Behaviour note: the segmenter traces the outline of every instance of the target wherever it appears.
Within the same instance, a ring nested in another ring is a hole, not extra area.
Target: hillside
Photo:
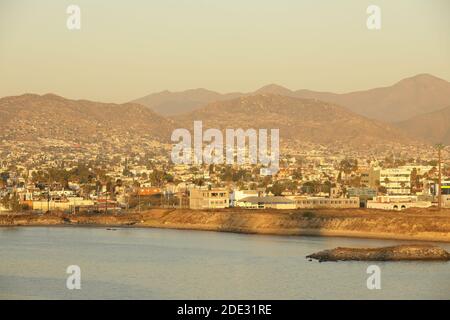
[[[194,110],[207,104],[214,101],[220,101],[235,98],[240,96],[243,94],[237,93],[221,94],[216,92],[204,89],[193,89],[180,92],[175,92],[165,91],[148,95],[133,101],[135,103],[141,104],[150,108],[159,114],[165,116],[169,116],[187,112]]]
[[[412,142],[400,130],[387,124],[365,118],[339,106],[324,102],[306,99],[301,99],[278,95],[255,95],[219,102],[215,102],[185,115],[173,118],[187,128],[192,128],[194,120],[202,120],[204,127],[225,129],[229,128],[280,129],[280,136],[287,140],[306,141],[316,143],[330,144],[341,143],[362,147],[366,143],[408,143]]]
[[[85,100],[72,100],[51,94],[41,95],[26,94],[19,96],[7,97],[0,99],[0,140],[35,140],[39,138],[47,138],[78,142],[86,142],[94,140],[100,141],[109,139],[113,136],[146,136],[153,137],[157,140],[167,140],[170,136],[172,122],[158,115],[146,107],[136,104],[115,104],[94,102]]]
[[[434,144],[439,143],[450,144],[450,106],[440,110],[425,114],[416,116],[408,120],[397,123],[397,126],[412,137],[423,139]]]
[[[305,98],[316,99],[338,104],[346,107],[350,110],[361,115],[374,119],[390,122],[402,121],[413,117],[419,115],[438,110],[445,107],[450,106],[450,83],[442,79],[426,74],[422,74],[402,80],[391,86],[342,94],[310,91],[311,90],[300,90],[295,92],[295,96]]]

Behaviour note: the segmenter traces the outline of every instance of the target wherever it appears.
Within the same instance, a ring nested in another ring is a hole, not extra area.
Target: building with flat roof
[[[347,195],[350,197],[355,197],[359,198],[360,203],[360,207],[366,207],[368,202],[366,201],[371,200],[377,196],[377,192],[376,188],[364,187],[351,187],[347,189]]]
[[[230,195],[230,205],[232,206],[236,206],[236,202],[242,199],[249,197],[260,197],[264,195],[265,193],[264,189],[259,189],[257,190],[234,190]]]
[[[407,169],[388,168],[390,169],[384,169],[380,170],[380,186],[385,187],[388,195],[406,195],[410,194],[411,190],[411,171]]]
[[[444,179],[441,183],[441,203],[444,208],[449,208],[450,206],[450,181]],[[439,187],[438,183],[432,183],[431,186],[431,193],[434,197],[436,204],[438,200],[437,194],[439,193],[437,191]]]
[[[406,196],[378,196],[372,200],[367,200],[367,208],[371,209],[394,210],[398,211],[403,210],[410,208],[427,208],[432,206],[432,201],[420,201],[417,196],[410,196],[404,195]]]
[[[228,208],[230,205],[229,191],[223,188],[214,188],[212,189],[191,189],[189,196],[189,207],[196,210],[207,209],[219,209]]]
[[[61,200],[42,200],[32,201],[31,204],[32,210],[44,212],[51,211],[71,211],[72,208],[85,206],[93,206],[94,202],[91,200],[87,200],[80,197],[74,197]]]
[[[359,208],[360,206],[359,197],[341,198],[337,198],[315,197],[296,197],[295,200],[297,208],[304,209],[309,209],[332,208],[340,209],[348,208]]]
[[[384,169],[376,168],[371,168],[368,173],[368,176],[364,175],[364,180],[362,176],[362,183],[367,186],[374,188],[380,186],[385,188],[388,195],[409,195],[411,192],[411,170],[408,168],[388,168]]]
[[[236,201],[236,206],[249,209],[295,209],[296,205],[295,201],[282,196],[267,196],[263,197],[255,196],[250,196]]]

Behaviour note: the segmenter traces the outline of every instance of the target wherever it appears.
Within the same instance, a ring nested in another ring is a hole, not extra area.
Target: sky
[[[338,92],[346,92],[391,85],[401,79],[421,73],[428,73],[450,81],[450,1],[444,0],[227,0],[131,0],[123,1],[87,0],[0,0],[0,97],[28,93],[54,93],[68,98],[115,102],[126,102],[154,92],[165,90],[176,91],[194,88],[205,88],[221,92],[249,92],[267,84],[274,83],[296,90],[303,89]],[[371,3],[381,8],[381,30],[369,30],[366,25],[367,16],[366,9]],[[81,30],[69,30],[65,24],[69,16],[65,11],[73,3],[81,8]]]

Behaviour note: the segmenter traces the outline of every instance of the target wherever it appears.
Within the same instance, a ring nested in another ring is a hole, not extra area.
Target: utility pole
[[[105,200],[106,198],[105,203],[105,213],[107,216],[108,210],[108,189],[106,184],[106,189]]]
[[[50,211],[50,198],[51,200],[50,192],[50,188],[48,189],[47,198],[47,213],[51,212]]]
[[[441,188],[442,182],[441,178],[442,174],[441,173],[441,151],[444,147],[443,144],[439,143],[441,144],[437,144],[436,147],[438,151],[438,194],[438,209],[441,210],[442,206]]]
[[[100,211],[100,188],[98,184],[97,187],[97,194],[96,192],[97,200],[97,213],[101,212]]]
[[[126,212],[128,213],[129,211],[129,195],[126,196],[127,200]]]
[[[138,193],[138,211],[140,215],[141,212],[141,206],[140,195],[141,191],[139,186]]]
[[[51,186],[50,173],[49,175],[48,182],[48,186],[47,203],[47,213],[51,212],[50,211],[50,204],[51,196],[50,191],[51,193],[51,189],[50,184]]]

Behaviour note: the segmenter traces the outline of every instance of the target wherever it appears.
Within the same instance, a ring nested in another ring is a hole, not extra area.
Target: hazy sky
[[[129,0],[125,1],[89,0],[0,0],[0,96],[21,94],[26,92],[43,93],[51,92],[71,98],[82,98],[106,101],[124,102],[150,93],[167,89],[172,91],[202,87],[221,92],[254,90],[266,84],[275,83],[291,88],[343,92],[389,85],[403,78],[420,73],[430,73],[450,81],[450,0],[444,0],[308,0]],[[366,10],[369,4],[380,5],[382,12],[382,30],[371,31],[366,28]],[[66,26],[67,16],[66,9],[72,3],[81,7],[81,31],[69,31]]]

